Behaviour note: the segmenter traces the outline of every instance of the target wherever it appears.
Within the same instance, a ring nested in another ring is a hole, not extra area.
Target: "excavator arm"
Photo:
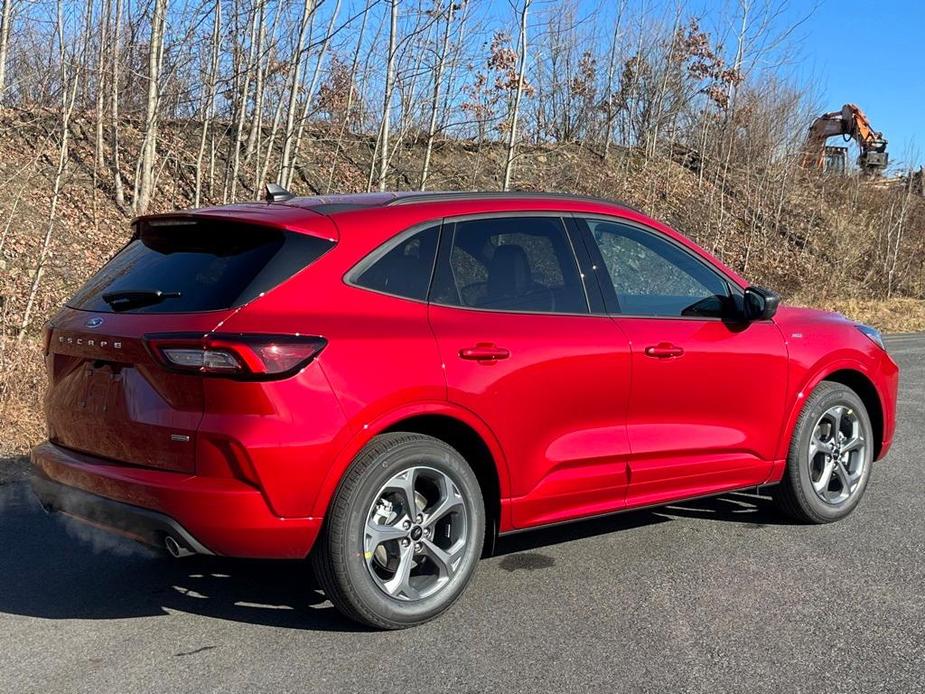
[[[811,124],[804,149],[802,160],[802,167],[810,169],[823,169],[826,139],[839,134],[854,139],[860,148],[858,164],[864,174],[879,174],[888,165],[888,156],[886,152],[887,141],[879,131],[875,131],[863,111],[856,104],[845,104],[840,111],[829,112],[820,116]]]

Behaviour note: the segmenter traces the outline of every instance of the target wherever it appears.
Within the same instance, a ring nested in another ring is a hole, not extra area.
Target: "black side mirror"
[[[763,287],[755,286],[750,286],[745,290],[744,297],[743,310],[745,319],[749,321],[766,320],[774,316],[779,305],[780,301],[780,296],[773,291]]]

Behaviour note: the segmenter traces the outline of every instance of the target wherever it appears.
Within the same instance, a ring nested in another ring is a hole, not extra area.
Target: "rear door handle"
[[[664,359],[681,357],[684,353],[684,349],[680,347],[667,342],[662,342],[656,345],[646,347],[644,351],[645,355],[654,358]]]
[[[459,357],[466,360],[485,361],[495,361],[508,358],[511,355],[509,350],[498,346],[492,343],[479,343],[472,347],[464,348],[459,350]]]

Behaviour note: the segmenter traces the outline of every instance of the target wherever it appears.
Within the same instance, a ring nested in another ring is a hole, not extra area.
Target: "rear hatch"
[[[183,472],[195,471],[196,432],[203,415],[203,375],[168,369],[150,344],[150,336],[178,335],[187,338],[208,335],[243,305],[288,279],[333,246],[334,241],[313,235],[225,218],[187,215],[144,218],[136,223],[133,239],[79,290],[49,325],[47,362],[50,380],[46,401],[49,439],[58,445],[113,461]]]

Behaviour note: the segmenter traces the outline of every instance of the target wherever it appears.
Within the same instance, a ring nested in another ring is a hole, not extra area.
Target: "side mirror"
[[[779,305],[780,301],[780,296],[773,291],[763,287],[755,286],[750,286],[745,290],[744,297],[743,310],[745,319],[749,321],[766,320],[774,316]]]

